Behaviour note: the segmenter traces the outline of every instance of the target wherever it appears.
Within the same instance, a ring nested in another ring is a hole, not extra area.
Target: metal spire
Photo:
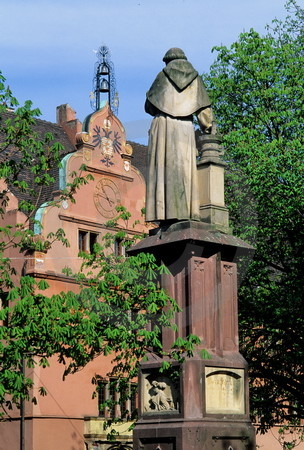
[[[107,94],[108,98],[109,106],[112,112],[116,115],[118,114],[118,110],[119,102],[118,94],[116,90],[116,84],[115,77],[114,66],[110,58],[110,52],[107,46],[103,45],[97,50],[96,55],[98,60],[95,64],[93,83],[93,89],[91,103],[92,108],[96,111],[100,109],[101,101],[101,95]]]

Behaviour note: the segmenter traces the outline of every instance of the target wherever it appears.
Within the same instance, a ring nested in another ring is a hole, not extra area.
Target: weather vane
[[[109,106],[112,112],[116,115],[118,114],[119,99],[118,94],[116,90],[116,83],[115,79],[114,66],[110,58],[110,52],[107,46],[103,45],[97,50],[96,55],[98,60],[95,64],[93,83],[93,91],[91,94],[91,105],[94,110],[95,111],[99,110],[101,105],[101,94],[108,94],[108,100]]]

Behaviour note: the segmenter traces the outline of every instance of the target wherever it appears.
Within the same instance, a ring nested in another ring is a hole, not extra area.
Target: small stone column
[[[201,221],[207,223],[224,232],[229,232],[229,215],[228,210],[225,205],[224,192],[224,171],[227,164],[219,158],[223,151],[221,144],[221,137],[216,134],[205,134],[198,137],[198,150],[202,157],[197,164],[199,188],[200,192],[200,213]]]

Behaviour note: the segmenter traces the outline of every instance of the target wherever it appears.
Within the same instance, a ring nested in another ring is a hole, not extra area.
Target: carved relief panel
[[[180,400],[179,387],[177,382],[174,382],[167,377],[155,371],[143,374],[143,390],[142,394],[143,402],[143,413],[156,413],[156,414],[172,412],[179,412],[179,406]]]

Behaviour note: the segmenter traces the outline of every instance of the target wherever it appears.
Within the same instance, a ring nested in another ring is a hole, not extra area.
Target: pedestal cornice
[[[170,225],[157,228],[150,231],[150,236],[139,242],[128,251],[129,255],[145,252],[154,253],[158,247],[182,245],[185,245],[188,241],[201,247],[212,247],[214,251],[211,253],[224,252],[229,261],[231,258],[240,257],[254,251],[254,247],[241,239],[231,235],[219,231],[212,225],[197,221],[186,220],[174,223]]]

